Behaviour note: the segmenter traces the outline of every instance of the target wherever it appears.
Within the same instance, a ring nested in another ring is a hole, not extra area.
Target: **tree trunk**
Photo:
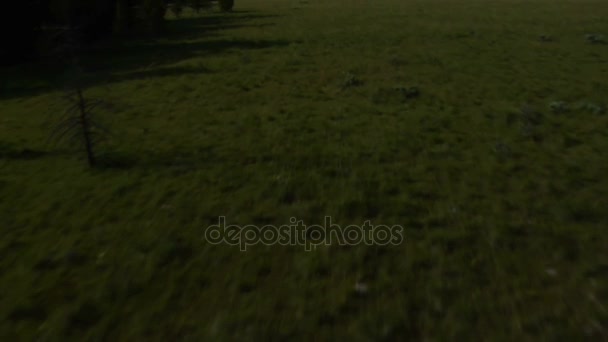
[[[114,27],[114,31],[117,33],[124,33],[128,31],[130,24],[130,11],[131,11],[128,0],[116,0],[116,11]]]
[[[86,104],[81,89],[77,90],[79,108],[80,112],[80,122],[82,130],[86,153],[89,166],[94,167],[96,163],[92,142],[91,136],[90,125],[88,114],[86,110]]]

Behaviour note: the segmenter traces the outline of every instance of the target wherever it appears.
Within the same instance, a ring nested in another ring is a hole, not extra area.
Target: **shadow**
[[[50,69],[44,65],[31,63],[27,64],[19,65],[8,68],[0,68],[0,100],[6,99],[26,97],[34,96],[52,90],[52,81],[60,71]]]
[[[232,30],[243,28],[264,29],[264,28],[276,26],[276,24],[272,23],[247,24],[229,23],[216,24],[204,23],[197,23],[193,22],[187,24],[186,28],[167,33],[162,37],[167,38],[190,39],[200,39],[202,34],[206,37],[216,37],[222,35],[221,31]],[[180,19],[184,21],[189,19]]]
[[[96,150],[96,164],[94,169],[100,171],[104,171],[136,169],[144,170],[155,169],[161,169],[180,174],[186,174],[207,167],[212,164],[231,162],[236,162],[220,158],[211,151],[202,153],[186,152],[180,150],[166,151],[142,151],[137,153],[122,151],[104,150],[103,147]],[[25,161],[33,161],[45,158],[74,159],[82,160],[84,166],[87,160],[79,148],[56,148],[50,151],[25,148],[16,148],[11,145],[4,144],[0,146],[0,171],[12,162]]]
[[[256,14],[253,12],[233,12],[232,14],[224,15],[219,14],[213,15],[204,15],[192,17],[185,17],[175,20],[169,21],[167,31],[162,36],[169,37],[176,35],[187,38],[189,33],[195,36],[203,35],[213,31],[219,31],[244,27],[267,27],[276,25],[265,20],[270,19],[274,19],[280,17],[279,15],[263,14]],[[195,33],[191,29],[196,29]],[[259,21],[264,20],[263,23]]]
[[[180,61],[202,56],[226,53],[233,51],[239,51],[289,46],[290,42],[283,40],[263,40],[259,41],[231,39],[218,39],[187,43],[172,43],[174,42],[132,44],[118,48],[108,49],[88,58],[83,62],[84,68],[87,72],[80,81],[85,87],[89,87],[102,84],[106,85],[118,81],[175,76],[187,74],[198,74],[211,73],[212,71],[203,66],[168,66]],[[55,87],[69,84],[69,78],[63,78],[63,81],[54,80]],[[29,90],[43,90],[43,88]]]
[[[168,64],[172,64],[195,57],[224,53],[232,50],[237,51],[288,46],[290,42],[283,40],[263,40],[259,41],[232,39],[217,39],[192,42],[173,42],[169,41],[161,42],[151,42],[133,43],[126,46],[105,49],[87,57],[83,63],[84,67],[89,73],[118,72],[140,69],[144,66],[161,67]]]
[[[154,37],[136,36],[117,38],[100,42],[85,48],[81,55],[81,65],[86,73],[83,81],[86,86],[91,86],[125,80],[172,76],[191,73],[205,73],[210,71],[202,67],[169,66],[184,60],[201,56],[253,49],[263,49],[288,46],[291,42],[284,40],[253,40],[235,39],[221,35],[221,31],[247,27],[252,28],[262,28],[275,25],[264,20],[279,17],[275,15],[266,15],[248,11],[236,11],[228,14],[206,14],[194,17],[188,17],[167,21],[167,27],[165,32]],[[63,61],[50,61],[46,60],[12,67],[0,68],[0,100],[38,95],[59,88],[68,82],[67,68]]]
[[[100,171],[105,171],[135,169],[147,170],[154,169],[163,169],[180,174],[186,174],[206,167],[209,165],[223,162],[212,154],[204,154],[190,153],[179,151],[168,151],[164,152],[156,151],[146,151],[135,154],[122,152],[106,152],[98,155],[96,169]]]
[[[10,162],[21,161],[28,161],[37,160],[43,158],[55,156],[60,155],[57,153],[47,151],[24,148],[16,148],[12,145],[6,144],[0,142],[0,170],[4,169]]]
[[[14,150],[4,151],[0,151],[0,160],[4,159],[9,160],[31,160],[40,158],[48,155],[49,153],[45,151],[33,150],[25,148],[26,149]]]
[[[119,74],[110,74],[106,79],[100,82],[104,84],[125,81],[132,80],[139,80],[151,78],[158,78],[176,76],[186,74],[207,74],[212,72],[203,66],[197,67],[178,67],[150,69]],[[88,83],[95,83],[100,81],[98,77],[93,77],[95,78]]]

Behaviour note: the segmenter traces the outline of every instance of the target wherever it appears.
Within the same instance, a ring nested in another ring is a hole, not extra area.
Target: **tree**
[[[116,0],[116,11],[114,21],[114,33],[124,33],[128,31],[132,27],[133,21],[133,14],[132,7],[129,0]]]
[[[3,17],[0,21],[0,65],[14,64],[20,62],[33,56],[34,54],[37,36],[43,14],[43,7],[41,1],[37,0],[21,0],[19,1],[9,1],[3,4]]]
[[[143,0],[141,5],[143,12],[143,19],[146,30],[151,33],[157,33],[161,31],[163,27],[166,10],[166,6],[164,0]]]
[[[87,41],[95,40],[112,33],[117,10],[117,0],[46,0],[49,4],[49,15],[46,19],[47,23],[53,25],[65,26],[80,30]]]
[[[171,10],[175,17],[180,17],[183,11],[183,1],[181,0],[175,0],[172,5],[171,8]]]
[[[231,11],[234,5],[234,0],[219,0],[220,9],[225,12]]]
[[[81,147],[86,154],[88,165],[94,168],[97,164],[97,155],[94,147],[107,135],[108,131],[94,119],[95,110],[108,104],[104,101],[96,99],[91,99],[84,96],[85,85],[83,81],[83,70],[80,64],[81,39],[78,37],[80,32],[72,29],[66,29],[65,34],[65,40],[60,49],[62,56],[70,65],[71,71],[69,80],[72,90],[67,93],[66,100],[70,103],[63,116],[53,127],[49,138],[56,141],[67,140],[71,143]]]
[[[198,14],[200,11],[202,7],[202,1],[200,0],[189,0],[188,5]]]
[[[122,33],[134,30],[142,30],[152,33],[156,33],[162,30],[166,9],[165,0],[11,0],[3,4],[4,16],[0,23],[0,65],[17,63],[44,51],[37,51],[38,46],[53,50],[55,43],[49,37],[53,37],[56,29],[68,29],[77,31],[82,37],[82,42],[88,43],[115,33]]]
[[[202,9],[206,9],[210,7],[211,7],[211,0],[188,0],[188,6],[194,10],[198,15]]]

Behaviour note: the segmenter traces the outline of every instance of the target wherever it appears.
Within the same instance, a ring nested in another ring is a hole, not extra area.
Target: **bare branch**
[[[55,141],[55,143],[57,143],[63,140],[65,136],[71,132],[78,131],[75,129],[79,126],[79,122],[75,121],[71,123],[66,125],[58,125],[58,126],[51,134],[47,140],[47,144],[51,141]]]

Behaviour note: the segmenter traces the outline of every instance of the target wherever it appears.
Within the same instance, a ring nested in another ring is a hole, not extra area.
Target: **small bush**
[[[590,102],[584,102],[579,104],[575,107],[575,109],[584,111],[589,112],[593,114],[600,115],[605,113],[607,108],[603,105]]]
[[[608,44],[608,41],[604,35],[598,34],[586,34],[585,37],[588,43],[593,44]]]
[[[568,106],[565,102],[561,101],[552,101],[549,105],[550,108],[552,112],[557,114],[564,113],[569,111],[569,107]]]
[[[399,87],[387,88],[379,88],[376,92],[372,97],[372,102],[376,104],[396,104],[407,103],[409,100],[414,99],[420,96],[420,92],[419,88],[414,86],[409,87],[397,86]]]
[[[344,78],[341,85],[342,89],[359,86],[363,84],[363,81],[357,77],[357,76],[350,72],[348,72],[344,74]]]

